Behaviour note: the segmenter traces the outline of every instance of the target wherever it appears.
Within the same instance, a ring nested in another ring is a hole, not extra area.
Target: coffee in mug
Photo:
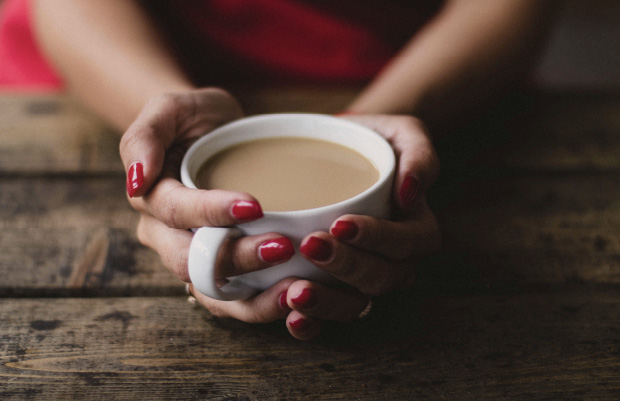
[[[250,193],[258,200],[264,211],[278,212],[311,209],[341,202],[357,195],[369,188],[379,179],[379,172],[372,162],[353,149],[336,143],[318,139],[294,137],[280,137],[250,140],[227,148],[210,157],[201,167],[197,174],[196,181],[198,188],[207,189],[220,189]]]

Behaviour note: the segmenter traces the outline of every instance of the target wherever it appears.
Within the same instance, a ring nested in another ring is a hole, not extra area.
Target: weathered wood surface
[[[0,396],[5,400],[51,399],[108,400],[150,399],[155,400],[241,399],[254,400],[315,399],[404,400],[416,399],[501,400],[542,399],[616,399],[620,392],[620,294],[617,289],[579,287],[569,291],[520,294],[508,297],[486,295],[424,300],[409,316],[408,330],[386,342],[385,335],[358,327],[356,333],[342,333],[338,340],[300,343],[288,337],[280,325],[256,327],[234,322],[215,320],[202,310],[192,308],[182,298],[133,298],[41,300],[39,299],[3,300],[0,317],[5,324],[0,337]]]
[[[326,326],[320,340],[307,344],[292,340],[279,322],[261,327],[212,318],[206,311],[187,306],[180,282],[163,267],[156,254],[137,243],[134,232],[137,217],[125,200],[124,175],[118,152],[118,134],[65,96],[0,96],[0,396],[3,400],[54,399],[382,399],[619,399],[620,391],[620,96],[592,94],[520,94],[509,98],[462,133],[437,143],[443,170],[430,195],[444,230],[445,249],[421,263],[419,280],[412,292],[378,300],[370,319],[355,324]],[[322,89],[285,89],[239,91],[248,114],[282,111],[337,112],[355,92],[345,89],[326,95]]]
[[[478,162],[500,168],[511,168],[535,171],[573,171],[586,169],[600,171],[620,171],[620,145],[617,139],[620,128],[620,95],[606,94],[529,94],[523,93],[499,105],[506,110],[489,119],[482,119],[482,125],[476,126],[477,134],[461,139],[458,151],[468,149],[477,155]],[[60,95],[32,96],[5,95],[0,97],[0,173],[49,173],[53,172],[106,173],[123,171],[118,154],[118,133],[88,113],[69,97]],[[356,92],[349,89],[329,92],[328,96],[320,89],[290,89],[259,89],[239,94],[248,114],[297,111],[331,113],[338,112]],[[486,154],[478,150],[482,140],[495,143]]]
[[[67,96],[50,95],[30,96],[24,95],[0,96],[0,170],[4,176],[8,173],[29,174],[108,172],[122,172],[122,166],[118,151],[118,134],[82,108],[74,101]]]
[[[442,174],[436,186],[438,210],[445,234],[447,248],[461,255],[461,261],[483,271],[494,279],[558,282],[570,280],[618,283],[620,265],[618,183],[620,172],[620,97],[586,95],[564,96],[550,94],[538,97],[520,94],[501,106],[492,118],[484,118],[467,133],[439,146],[444,164]],[[155,255],[139,246],[132,233],[137,217],[125,201],[122,165],[118,157],[118,134],[84,111],[70,97],[60,96],[0,96],[0,241],[4,250],[0,256],[0,268],[9,273],[0,285],[7,294],[25,294],[44,289],[47,294],[66,294],[67,290],[95,294],[116,294],[136,290],[136,295],[178,293],[176,279],[166,272]],[[263,90],[249,93],[242,97],[248,111],[258,113],[282,110],[328,111],[352,96],[352,91],[337,92],[322,103],[320,91]]]
[[[462,262],[484,272],[488,279],[559,283],[569,281],[620,283],[620,177],[587,175],[583,176],[524,176],[481,179],[461,185],[462,194],[454,197],[439,213],[444,232],[446,248],[460,257]],[[176,279],[165,270],[154,253],[139,245],[133,234],[137,216],[130,208],[125,198],[123,178],[36,178],[0,180],[0,268],[5,274],[0,286],[0,293],[18,295],[44,290],[48,295],[72,293],[113,294],[132,292],[136,295],[177,293],[181,287]]]

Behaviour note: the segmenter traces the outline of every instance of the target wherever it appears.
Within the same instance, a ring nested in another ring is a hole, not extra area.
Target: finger
[[[307,341],[311,340],[317,336],[320,331],[321,325],[320,320],[307,316],[297,311],[291,311],[287,318],[286,323],[287,327],[292,336],[300,340]]]
[[[227,241],[220,250],[216,272],[216,278],[230,277],[262,269],[286,262],[294,255],[295,250],[290,240],[275,233],[266,233],[258,236],[249,236]],[[188,256],[193,234],[186,230],[172,229],[151,216],[143,215],[138,225],[138,238],[142,244],[155,250],[160,256],[164,265],[182,280],[186,282],[191,282],[188,271]]]
[[[413,282],[414,277],[414,270],[412,265],[404,266],[398,265],[393,261],[387,259],[378,254],[360,250],[343,243],[327,233],[323,232],[315,232],[306,237],[302,242],[300,249],[301,254],[308,260],[321,269],[331,274],[338,279],[356,288],[365,295],[372,296],[378,296],[393,290],[410,286]]]
[[[136,197],[144,195],[152,186],[161,172],[166,151],[173,143],[177,134],[175,121],[181,104],[171,96],[160,96],[149,102],[123,135],[120,142],[120,152],[127,174],[127,192],[130,197]]]
[[[369,216],[361,215],[346,215],[339,218],[333,223],[329,232],[338,239],[361,250],[377,253],[389,259],[396,261],[404,260],[411,257],[418,256],[437,250],[441,243],[441,232],[436,218],[428,206],[426,199],[422,199],[416,208],[414,215],[407,220],[397,221],[380,220]]]
[[[148,194],[140,198],[134,198],[129,201],[135,209],[150,214],[170,227],[184,229],[195,228],[205,226],[227,226],[257,219],[263,216],[262,208],[255,198],[245,193],[220,190],[200,190],[187,188],[177,180],[172,178],[162,178],[156,187]]]
[[[423,127],[414,120],[406,123],[408,132],[414,132],[418,129],[419,135],[396,135],[392,140],[392,145],[397,155],[398,163],[394,187],[396,198],[402,209],[409,210],[415,205],[416,201],[424,197],[428,188],[436,179],[439,173],[439,160],[430,139],[425,135],[421,134]]]
[[[294,280],[293,278],[288,278],[277,283],[265,291],[247,300],[235,301],[221,301],[210,298],[199,292],[190,284],[189,291],[197,300],[201,304],[210,311],[213,316],[225,318],[234,318],[249,323],[266,323],[285,318],[290,313],[290,309],[283,307],[280,301],[282,295]]]
[[[218,265],[216,271],[216,278],[223,278],[235,276],[259,270],[286,262],[294,255],[295,251],[291,240],[276,233],[266,233],[260,235],[243,237],[229,240],[225,242],[220,251],[218,258]]]
[[[363,115],[359,116],[351,116],[347,118],[365,125],[379,133],[389,141],[395,152],[398,162],[395,179],[394,194],[398,204],[403,210],[408,210],[423,196],[427,189],[435,180],[439,173],[439,161],[431,141],[422,122],[416,118],[409,116]]]
[[[345,322],[351,321],[357,318],[366,308],[369,302],[369,298],[354,289],[335,288],[329,288],[312,281],[298,280],[290,285],[287,292],[287,305],[293,309],[307,316],[327,320]]]
[[[225,122],[238,118],[242,116],[241,108],[236,100],[225,91],[217,88],[207,88],[187,93],[171,94],[164,94],[156,97],[147,103],[136,119],[121,138],[120,151],[127,175],[127,190],[130,197],[143,196],[153,185],[160,174],[166,152],[172,144],[176,143],[187,149],[194,140]]]
[[[137,230],[137,237],[142,244],[156,251],[167,268],[183,281],[188,283],[191,281],[188,271],[188,260],[189,250],[193,235],[190,231],[184,230],[172,229],[156,219],[147,215],[142,215],[139,222]]]

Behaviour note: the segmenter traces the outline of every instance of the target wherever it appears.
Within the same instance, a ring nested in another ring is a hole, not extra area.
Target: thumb
[[[186,148],[196,139],[220,125],[243,115],[241,108],[235,98],[227,92],[218,88],[206,88],[185,93],[159,95],[148,103],[122,137],[120,144],[120,151],[127,175],[127,192],[130,197],[141,197],[150,190],[161,173],[167,153],[172,145],[176,142]]]
[[[183,108],[188,108],[186,102],[181,101],[184,97],[171,94],[163,94],[148,102],[136,119],[122,136],[120,143],[120,152],[127,175],[126,187],[129,197],[139,197],[147,193],[161,174],[166,153],[175,141],[177,135],[181,135],[177,128],[177,122],[183,112]]]

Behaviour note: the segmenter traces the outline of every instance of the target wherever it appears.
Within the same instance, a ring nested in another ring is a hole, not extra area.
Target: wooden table
[[[612,94],[540,93],[526,91],[513,94],[465,131],[437,144],[443,162],[441,177],[430,194],[446,235],[444,250],[421,262],[419,282],[412,291],[378,299],[372,315],[366,320],[346,325],[329,325],[315,342],[305,343],[290,338],[282,322],[257,326],[213,317],[205,310],[188,305],[182,285],[163,267],[154,253],[140,245],[133,234],[137,218],[125,199],[123,170],[118,155],[118,135],[64,95],[0,96],[0,400],[225,400],[340,399],[351,400],[470,399],[511,400],[620,399],[620,96]],[[249,112],[300,111],[333,112],[352,96],[353,90],[283,89],[246,89],[238,93]]]

